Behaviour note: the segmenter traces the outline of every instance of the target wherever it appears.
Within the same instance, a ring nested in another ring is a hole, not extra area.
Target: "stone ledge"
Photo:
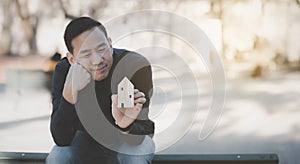
[[[279,160],[277,154],[207,154],[203,155],[203,154],[199,155],[195,154],[156,154],[153,160],[153,164],[182,164],[180,163],[187,164],[278,164]],[[35,164],[44,164],[48,153],[41,153],[9,152],[0,152],[0,164],[24,164],[28,163]]]

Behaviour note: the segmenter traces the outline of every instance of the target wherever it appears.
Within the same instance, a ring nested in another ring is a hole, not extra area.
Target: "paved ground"
[[[197,122],[193,127],[188,134],[173,146],[166,150],[165,153],[277,153],[280,158],[280,163],[300,163],[300,121],[299,119],[300,113],[299,109],[300,103],[299,99],[300,95],[300,89],[299,85],[300,75],[298,71],[293,73],[281,74],[274,75],[266,79],[245,79],[229,80],[227,84],[227,98],[224,110],[218,126],[212,134],[205,141],[199,141],[197,137],[201,121]]]
[[[172,78],[164,78],[163,72],[161,72],[162,76],[157,72],[155,83],[159,86],[155,88],[156,93],[153,98],[152,106],[153,110],[152,115],[156,122],[156,133],[161,134],[168,129],[172,133],[165,136],[156,137],[157,148],[162,149],[164,144],[166,148],[159,153],[176,153],[211,154],[216,153],[220,154],[233,153],[278,153],[281,164],[291,164],[300,163],[300,113],[299,106],[300,88],[299,86],[300,76],[299,72],[282,72],[272,73],[267,77],[257,79],[253,79],[245,77],[241,78],[231,78],[227,80],[227,95],[226,102],[222,116],[217,127],[209,137],[202,141],[198,139],[199,132],[207,114],[211,99],[211,89],[208,76],[204,74],[199,76],[198,86],[200,91],[200,96],[197,100],[195,89],[190,87],[194,85],[187,79],[181,86],[184,96],[183,100],[179,98],[178,86],[172,84]],[[21,89],[17,90],[4,88],[1,84],[0,93],[0,151],[15,151],[48,152],[51,148],[53,144],[49,131],[49,119],[51,111],[51,102],[49,92],[45,89]],[[195,108],[195,104],[199,105],[199,116],[195,119],[185,116],[182,124],[194,120],[194,124],[190,129],[181,125],[177,118],[180,111],[184,110],[183,115],[189,116],[190,109]],[[174,136],[182,134],[185,130],[189,130],[186,134],[173,144],[170,144]],[[190,104],[181,109],[182,103]],[[159,88],[165,86],[165,90]],[[177,127],[171,127],[174,123]]]

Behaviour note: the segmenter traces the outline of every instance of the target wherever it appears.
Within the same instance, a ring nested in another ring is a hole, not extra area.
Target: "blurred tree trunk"
[[[63,12],[66,19],[71,19],[71,20],[76,18],[80,16],[78,15],[86,15],[86,14],[95,19],[99,19],[99,15],[101,17],[104,12],[104,9],[108,6],[108,2],[107,0],[95,1],[94,2],[90,1],[86,1],[86,4],[87,2],[89,7],[87,12],[86,10],[85,12],[84,8],[80,8],[79,11],[75,12],[71,13],[73,12],[68,11],[70,2],[69,0],[58,0],[60,7]]]
[[[102,1],[97,1],[97,3],[96,4],[91,6],[89,11],[89,15],[93,18],[98,20],[100,16],[101,17],[102,17],[105,9],[106,9],[108,5],[108,1],[106,0],[100,0]]]
[[[63,0],[58,0],[60,7],[62,10],[64,14],[65,18],[70,19],[71,19],[71,20],[76,18],[76,16],[70,14],[65,7],[64,4]]]
[[[22,21],[23,27],[23,29],[25,33],[25,37],[27,44],[28,42],[29,52],[27,53],[33,54],[37,54],[37,49],[36,38],[38,23],[39,17],[35,15],[30,15],[28,8],[28,2],[27,0],[23,1],[23,5],[20,0],[16,0],[16,6],[17,12]]]
[[[13,1],[9,0],[1,0],[0,4],[1,4],[3,16],[2,29],[1,33],[0,46],[0,56],[6,55],[10,55],[11,54],[12,40],[11,29],[12,21],[11,21],[13,16],[11,10],[13,3]]]
[[[221,55],[224,58],[222,59],[226,59],[226,55],[225,54],[227,50],[227,45],[225,43],[224,26],[224,10],[223,1],[221,0],[217,0],[215,1],[211,1],[210,4],[210,12],[212,17],[215,17],[220,20],[221,24]]]

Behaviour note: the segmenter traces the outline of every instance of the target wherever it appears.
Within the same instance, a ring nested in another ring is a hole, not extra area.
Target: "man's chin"
[[[95,81],[100,81],[106,78],[108,76],[105,74],[101,74],[103,75],[97,75],[93,76],[93,77]]]

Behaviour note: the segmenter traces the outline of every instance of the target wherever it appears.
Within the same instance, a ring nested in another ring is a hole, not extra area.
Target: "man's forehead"
[[[104,32],[97,27],[95,27],[82,33],[78,36],[73,39],[71,43],[72,43],[73,48],[78,50],[79,52],[79,49],[86,48],[90,46],[95,46],[90,44],[94,42],[92,41],[98,41],[94,44],[101,44],[101,40],[103,41],[102,43],[106,40],[106,36],[105,36]],[[81,47],[78,47],[79,46]]]
[[[106,38],[104,32],[97,27],[94,27],[82,33],[78,36],[76,36],[83,40],[89,39],[93,38],[98,37],[105,39]],[[75,36],[74,40],[76,38]]]

